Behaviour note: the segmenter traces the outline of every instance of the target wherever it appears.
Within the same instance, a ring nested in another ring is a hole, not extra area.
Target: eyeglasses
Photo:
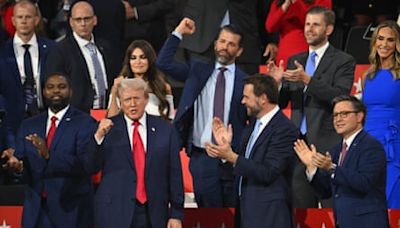
[[[94,15],[85,17],[80,17],[70,18],[77,23],[81,23],[83,22],[87,23],[91,21],[94,17]]]
[[[340,118],[347,118],[348,115],[352,113],[357,113],[360,111],[343,111],[341,112],[333,113],[333,118],[338,118],[340,115]]]

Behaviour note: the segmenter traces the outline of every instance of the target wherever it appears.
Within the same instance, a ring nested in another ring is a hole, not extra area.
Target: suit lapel
[[[123,154],[131,167],[134,171],[133,158],[133,153],[132,155],[133,148],[132,148],[130,140],[128,131],[124,117],[123,113],[122,113],[117,116],[117,118],[113,119],[114,123],[114,127],[112,128],[113,132],[113,139],[118,139],[118,142],[115,142],[116,144],[122,146],[121,151],[117,151],[117,153],[120,152]]]
[[[57,127],[56,130],[55,134],[51,143],[49,150],[54,150],[61,139],[65,132],[67,132],[69,127],[71,126],[71,122],[73,121],[73,114],[74,112],[70,106],[67,111],[64,115]],[[47,123],[47,118],[46,121]]]
[[[259,135],[252,149],[251,153],[249,157],[252,158],[254,155],[257,149],[257,147],[268,140],[271,134],[271,129],[273,129],[275,124],[279,120],[281,113],[279,110],[278,113],[275,114]]]
[[[38,37],[39,61],[39,69],[40,83],[43,84],[44,84],[44,78],[40,76],[42,75],[41,72],[45,69],[45,65],[44,56],[46,52],[47,54],[47,49],[48,49],[47,45],[42,39]]]
[[[360,142],[364,137],[366,133],[362,130],[355,138],[348,149],[345,159],[343,162],[343,166],[348,166],[349,161],[354,161],[354,158],[357,156],[358,150],[359,152],[358,147]]]
[[[7,66],[10,67],[10,72],[14,72],[13,76],[13,80],[16,80],[16,85],[18,85],[22,87],[21,78],[16,59],[13,44],[13,39],[9,39],[7,43],[4,46],[5,53]]]
[[[314,73],[314,77],[315,75],[316,79],[319,79],[321,77],[322,73],[326,71],[326,70],[331,64],[334,60],[333,61],[334,56],[333,54],[334,50],[332,46],[329,46],[326,51],[322,57],[322,58],[317,67],[317,68]]]
[[[146,167],[145,165],[146,173],[147,175],[148,170],[151,165],[149,165],[152,160],[152,158],[154,155],[155,150],[154,149],[154,143],[151,142],[157,142],[157,131],[156,122],[154,121],[154,117],[147,115],[147,127],[146,131],[147,135],[147,141],[146,160]]]

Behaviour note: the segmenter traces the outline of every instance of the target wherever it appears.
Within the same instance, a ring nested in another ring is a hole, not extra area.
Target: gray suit
[[[306,139],[309,144],[314,144],[321,152],[325,152],[340,142],[341,138],[336,132],[333,126],[332,113],[333,108],[331,102],[334,97],[344,94],[350,94],[354,78],[355,61],[353,57],[337,49],[330,45],[324,54],[305,92],[304,91],[304,83],[283,82],[280,94],[280,104],[281,108],[287,107],[289,100],[291,104],[292,115],[291,119],[299,128],[303,113],[305,111],[307,130]],[[312,191],[305,179],[304,170],[304,166],[298,163],[295,171],[293,185],[294,193],[294,207],[316,207],[316,200],[310,199]],[[296,60],[305,67],[308,55],[308,51],[292,56],[288,61],[288,69],[295,69],[294,60]],[[308,194],[302,191],[303,188],[310,193]]]

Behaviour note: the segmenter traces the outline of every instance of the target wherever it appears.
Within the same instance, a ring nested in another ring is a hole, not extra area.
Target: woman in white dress
[[[141,78],[147,82],[149,86],[149,102],[146,107],[146,113],[154,115],[161,116],[166,119],[170,120],[174,118],[174,108],[172,90],[165,77],[155,66],[156,56],[155,52],[151,44],[144,40],[134,40],[129,46],[126,51],[122,69],[120,76],[115,79],[112,87],[109,106],[107,114],[107,118],[117,115],[120,111],[119,101],[117,97],[117,87],[121,80],[125,78]]]

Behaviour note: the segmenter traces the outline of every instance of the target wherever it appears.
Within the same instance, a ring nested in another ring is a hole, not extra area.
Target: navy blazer
[[[186,147],[186,152],[190,154],[192,145],[193,117],[193,106],[196,99],[197,99],[215,68],[214,64],[209,64],[198,61],[192,61],[185,64],[179,63],[174,61],[174,56],[181,40],[174,35],[170,35],[166,42],[160,51],[156,62],[157,66],[166,73],[177,80],[185,82],[185,83],[180,101],[174,121],[174,124],[178,130],[184,147]],[[245,106],[241,102],[244,84],[243,79],[247,75],[236,67],[234,87],[229,114],[229,122],[235,130],[233,137],[232,145],[235,150],[238,149],[240,137],[248,119]]]
[[[238,159],[234,168],[234,172],[238,177],[243,176],[241,191],[239,211],[240,220],[243,227],[260,227],[260,224],[265,227],[293,227],[291,199],[291,180],[295,155],[293,148],[293,144],[297,138],[298,132],[294,124],[279,110],[270,121],[260,134],[253,147],[249,159],[244,157],[248,141],[253,130],[255,121],[244,130],[241,147]]]
[[[73,93],[71,99],[71,105],[85,112],[89,112],[93,105],[94,98],[95,94],[90,77],[89,71],[84,57],[78,44],[72,34],[70,34],[54,46],[49,53],[48,61],[46,62],[45,71],[46,75],[56,72],[66,73],[71,79]],[[117,76],[119,66],[115,66],[119,59],[113,59],[111,48],[107,42],[96,38],[95,43],[103,57],[106,71],[108,87],[108,91],[111,91],[111,87],[113,83],[113,79]]]
[[[94,138],[90,141],[86,155],[85,166],[92,172],[102,171],[102,179],[97,191],[95,199],[95,225],[100,228],[105,227],[130,227],[132,223],[135,207],[136,176],[132,152],[125,120],[122,113],[111,119],[114,125],[105,137],[101,145],[99,147]],[[151,227],[166,227],[169,218],[183,219],[183,207],[184,199],[182,174],[177,134],[173,126],[162,118],[147,114],[147,144],[145,174],[145,183],[148,200],[148,212],[150,219]]]
[[[5,43],[1,49],[0,54],[0,94],[2,94],[6,101],[7,119],[14,134],[16,133],[25,115],[25,101],[23,87],[21,80],[21,78],[16,59],[13,44],[13,39],[11,38]],[[39,63],[40,81],[42,86],[44,83],[44,69],[45,63],[47,59],[47,54],[50,47],[54,45],[54,41],[43,38],[37,37],[38,44],[39,50]]]
[[[24,161],[24,173],[27,179],[27,186],[25,192],[24,206],[22,220],[23,227],[34,227],[37,223],[41,205],[41,194],[44,190],[47,194],[47,201],[49,212],[49,216],[56,227],[89,227],[93,225],[93,189],[90,175],[86,173],[78,156],[85,147],[90,138],[93,134],[96,123],[94,119],[85,113],[81,112],[71,106],[61,120],[57,128],[49,151],[50,157],[47,161],[39,155],[37,150],[30,141],[24,139],[27,135],[35,133],[42,138],[46,139],[46,127],[48,116],[47,112],[38,115],[24,120],[18,133],[15,156]]]
[[[363,129],[356,137],[348,150],[346,157],[342,166],[337,166],[333,177],[327,172],[318,169],[316,174],[311,182],[313,186],[322,197],[328,197],[333,196],[333,206],[336,224],[342,227],[389,227],[388,221],[386,197],[385,193],[386,183],[386,157],[383,146],[374,138],[366,132]],[[342,145],[340,144],[331,150],[333,163],[338,164],[340,154]]]

